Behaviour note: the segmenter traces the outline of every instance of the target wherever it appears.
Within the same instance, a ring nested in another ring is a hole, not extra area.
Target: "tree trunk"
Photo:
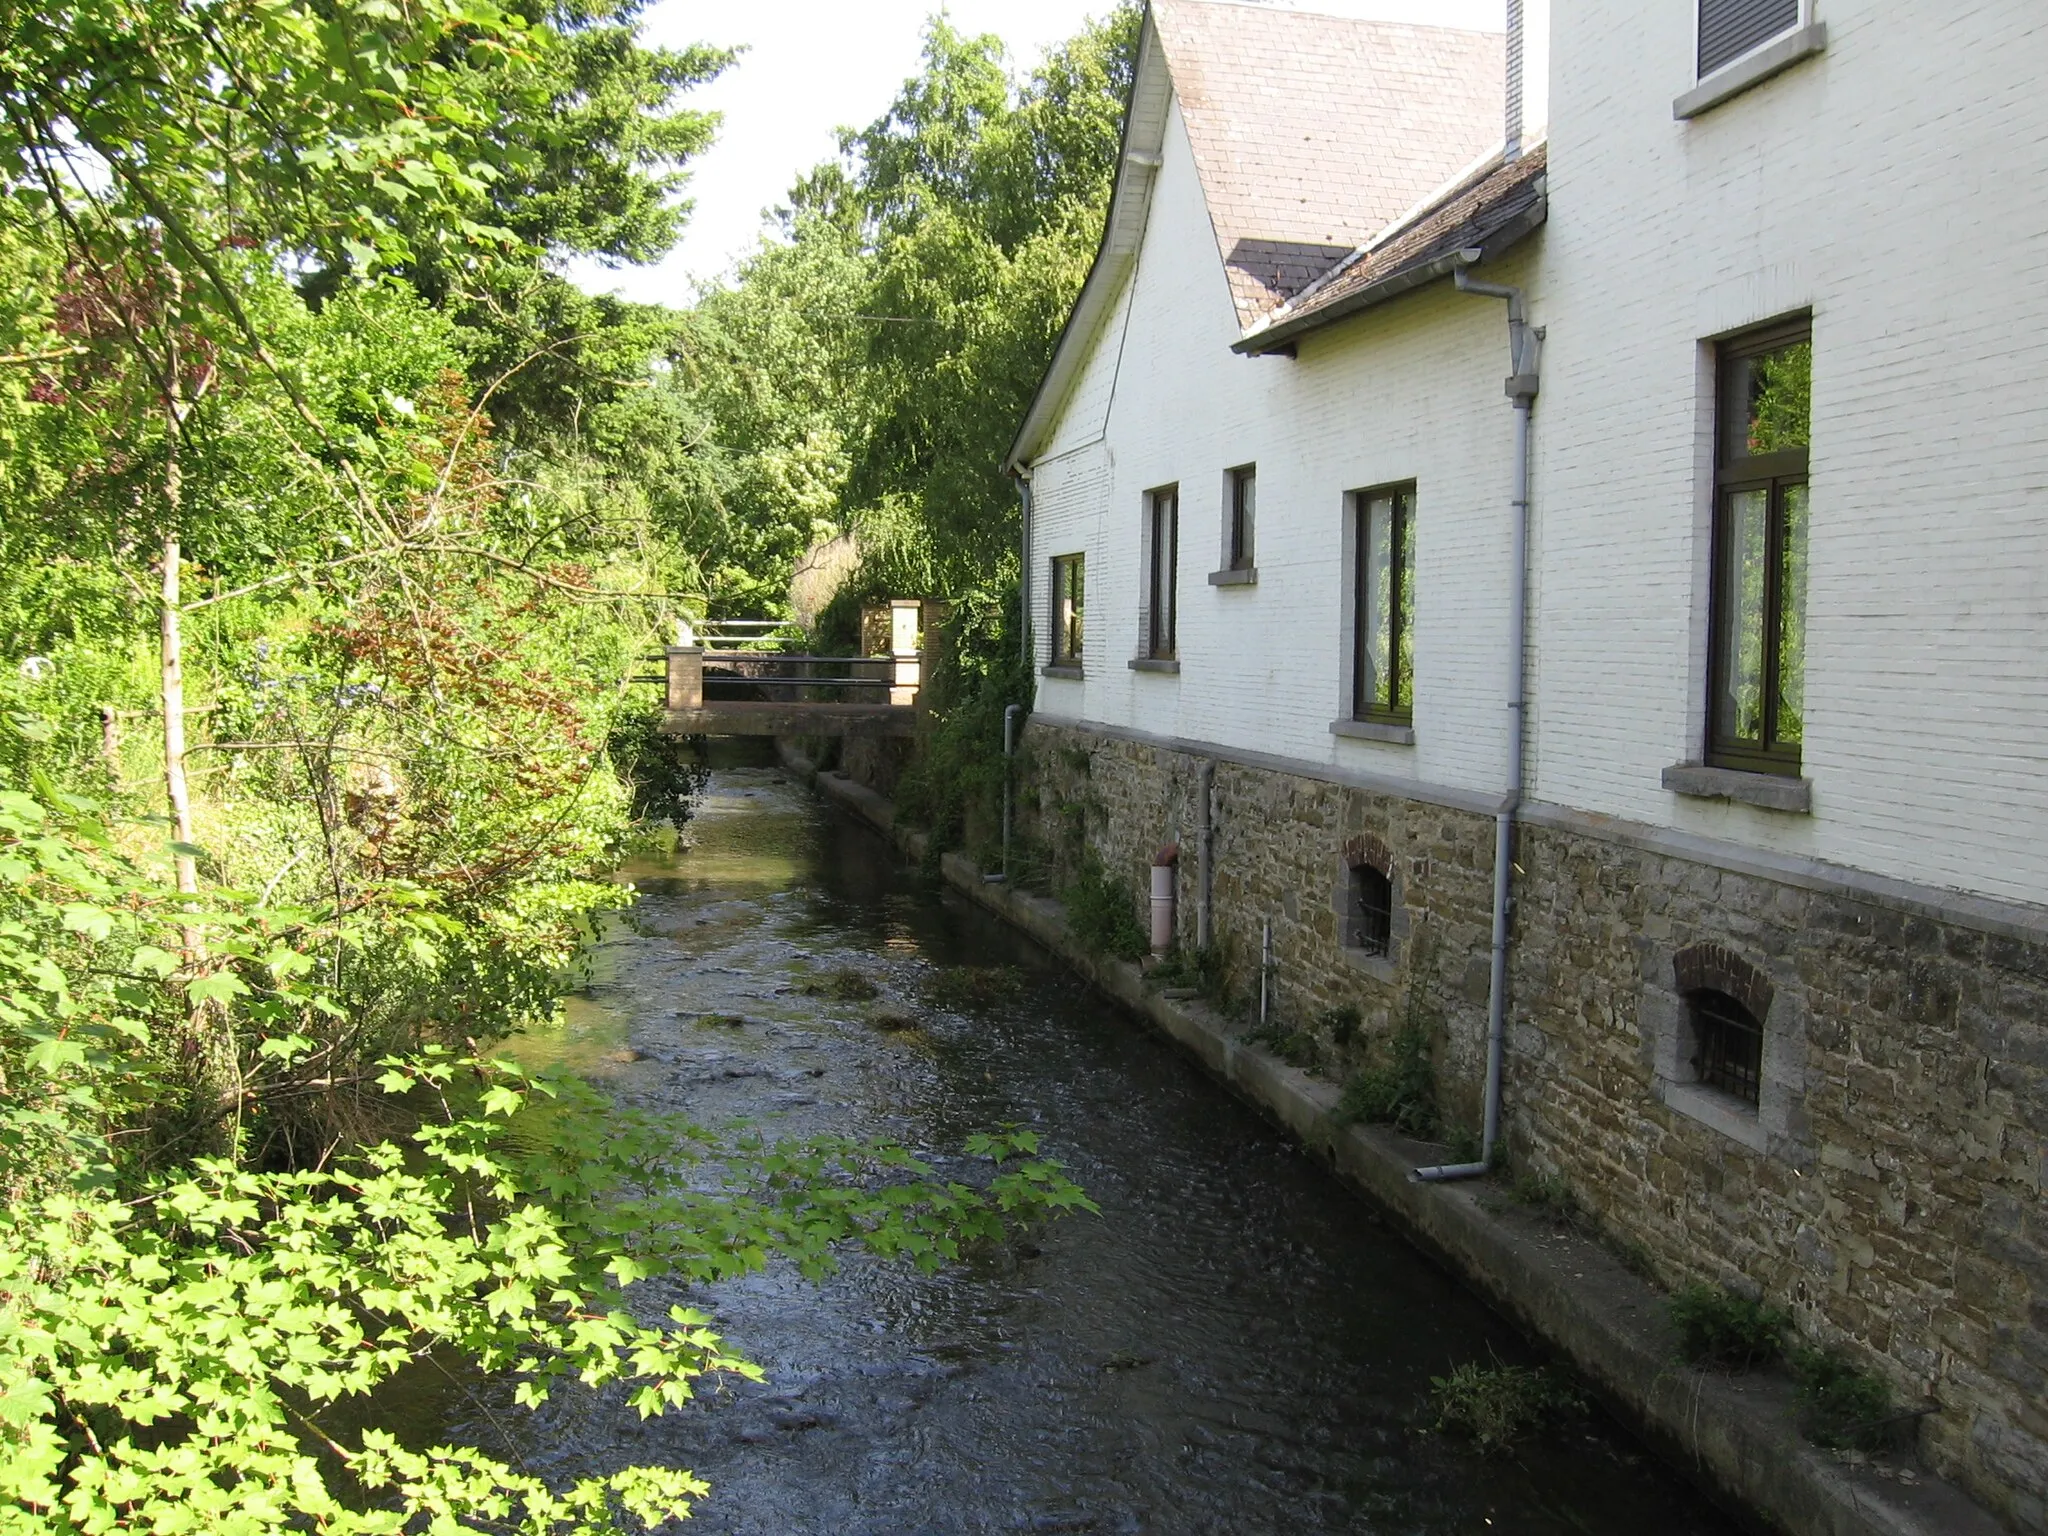
[[[182,467],[180,455],[184,406],[179,381],[176,344],[169,350],[169,379],[164,396],[165,430],[164,529],[162,538],[159,599],[160,667],[165,783],[172,830],[176,885],[181,895],[196,896],[199,890],[195,857],[188,851],[194,840],[188,777],[182,631],[181,582]],[[193,1110],[203,1132],[200,1147],[216,1146],[230,1128],[222,1113],[237,1109],[242,1094],[237,1047],[229,1020],[221,1007],[197,1001],[188,1007],[179,1054],[191,1088]],[[182,930],[185,968],[189,974],[201,971],[207,958],[204,932],[194,923]]]

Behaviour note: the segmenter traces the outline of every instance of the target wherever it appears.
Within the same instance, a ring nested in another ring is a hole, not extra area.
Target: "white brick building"
[[[1283,1000],[1356,995],[1383,1028],[1424,1000],[1440,1014],[1447,1092],[1476,1097],[1487,1001],[1506,1015],[1506,1136],[1518,1155],[1563,1174],[1674,1272],[1719,1276],[1787,1300],[1815,1335],[1859,1348],[1931,1404],[1927,1450],[2025,1530],[2048,1520],[2048,484],[2048,93],[2048,18],[2029,0],[1554,0],[1547,124],[1504,146],[1502,38],[1204,0],[1154,0],[1104,248],[1013,454],[1030,487],[1027,567],[1039,665],[1036,737],[1105,754],[1130,781],[1089,838],[1113,863],[1192,829],[1194,766],[1325,809],[1222,827],[1211,891],[1181,873],[1184,912],[1214,898],[1221,945],[1277,922]],[[1521,289],[1543,335],[1531,463],[1524,749],[1510,970],[1489,990],[1441,953],[1485,942],[1486,821],[1510,804],[1513,423],[1504,305],[1453,286],[1457,271]],[[1390,937],[1359,939],[1343,872],[1368,847],[1396,913]],[[1470,878],[1452,894],[1428,817],[1469,817]],[[1729,1000],[1757,1037],[1731,1069],[1707,999]],[[1065,602],[1081,557],[1079,656]]]

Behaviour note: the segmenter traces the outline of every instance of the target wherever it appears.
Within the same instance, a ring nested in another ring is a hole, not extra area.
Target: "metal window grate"
[[[1698,74],[1701,79],[1799,24],[1800,0],[1699,0]]]
[[[1759,1104],[1763,1034],[1761,1024],[1738,1001],[1719,991],[1701,990],[1689,998],[1696,1050],[1693,1060],[1697,1081],[1754,1105]]]
[[[1351,870],[1351,938],[1353,946],[1370,956],[1386,956],[1390,949],[1393,892],[1389,875],[1369,865],[1354,865]]]

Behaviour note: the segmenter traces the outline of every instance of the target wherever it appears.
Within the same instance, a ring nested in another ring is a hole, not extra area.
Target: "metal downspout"
[[[1020,531],[1019,612],[1020,657],[1028,673],[1034,655],[1031,616],[1031,536],[1032,490],[1030,470],[1026,468],[1015,472],[1019,490],[1020,504]]]
[[[1444,1181],[1476,1177],[1490,1170],[1500,1130],[1512,887],[1514,833],[1523,792],[1526,703],[1525,675],[1531,427],[1533,402],[1538,392],[1541,332],[1527,325],[1524,295],[1519,288],[1475,281],[1463,266],[1454,273],[1457,288],[1473,295],[1507,302],[1513,372],[1505,384],[1515,415],[1510,617],[1507,706],[1510,713],[1505,792],[1496,817],[1486,1084],[1481,1161],[1417,1168],[1412,1176],[1423,1181]],[[1469,252],[1467,264],[1477,259],[1477,252]]]

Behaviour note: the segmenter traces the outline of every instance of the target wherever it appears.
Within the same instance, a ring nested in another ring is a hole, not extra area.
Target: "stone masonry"
[[[2048,916],[1826,880],[1765,877],[1603,822],[1534,806],[1518,842],[1504,1132],[1514,1165],[1564,1181],[1580,1205],[1670,1285],[1704,1278],[1790,1308],[1805,1340],[1843,1348],[1889,1378],[1901,1408],[1917,1409],[1920,1452],[2021,1530],[2048,1532]],[[1311,1040],[1319,1069],[1341,1080],[1403,1023],[1429,1032],[1443,1111],[1452,1126],[1476,1127],[1483,1088],[1493,824],[1483,807],[1445,805],[1216,757],[1212,794],[1214,931],[1240,1004],[1256,994],[1261,925],[1272,922],[1274,1023]],[[1018,826],[1068,878],[1085,842],[1137,902],[1154,849],[1179,842],[1179,935],[1191,947],[1196,926],[1199,755],[1113,734],[1035,720],[1027,730]],[[1709,985],[1744,1002],[1765,1024],[1762,1090],[1754,1110],[1692,1083],[1684,992]],[[1348,947],[1342,902],[1351,861],[1383,864],[1395,889],[1392,941],[1384,958]],[[1326,1015],[1350,1005],[1364,1018],[1363,1036],[1339,1045]]]

